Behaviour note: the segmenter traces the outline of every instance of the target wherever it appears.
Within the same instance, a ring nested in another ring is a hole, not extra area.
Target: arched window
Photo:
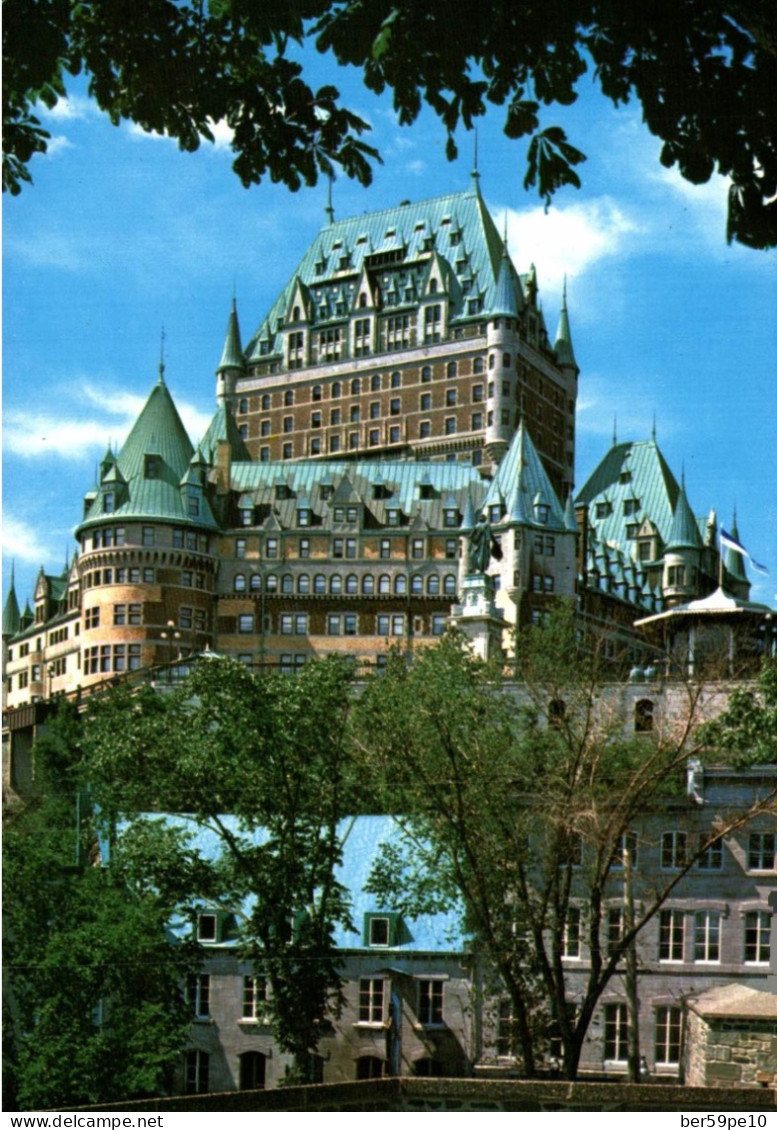
[[[261,587],[261,575],[257,573],[252,573],[250,579],[250,590],[253,592],[260,591]]]
[[[348,595],[358,594],[358,578],[356,574],[347,574],[345,585],[345,590]]]
[[[244,414],[248,412],[248,402],[247,398],[241,398],[238,405],[238,413]]]
[[[362,1056],[356,1060],[356,1080],[369,1080],[383,1077],[384,1071],[384,1061],[374,1056]]]
[[[416,595],[423,594],[423,577],[419,574],[414,574],[411,579],[411,592]]]
[[[429,284],[429,294],[436,294],[438,291],[438,280],[435,278],[431,278]]]
[[[457,577],[453,574],[448,574],[444,576],[443,585],[444,595],[455,596],[457,592]]]
[[[261,406],[262,410],[269,410],[271,405],[271,399],[269,394],[263,394],[261,401]]]
[[[475,357],[473,364],[473,374],[482,374],[484,371],[484,362],[482,357]]]
[[[324,574],[316,574],[314,577],[314,586],[313,591],[317,594],[324,594],[326,591],[326,579]]]
[[[439,576],[435,574],[431,574],[427,580],[427,591],[428,595],[439,595],[440,589],[440,581]]]
[[[276,592],[278,588],[278,580],[277,575],[272,573],[267,575],[266,580],[266,592]]]
[[[402,372],[396,371],[391,374],[390,383],[392,389],[401,387],[402,380],[401,373]]]
[[[312,401],[320,401],[322,398],[322,385],[314,385],[312,391]]]
[[[331,389],[331,398],[335,399],[341,397],[341,391],[342,387],[340,382],[338,380],[332,384]]]
[[[297,584],[297,590],[299,594],[308,594],[310,591],[310,576],[305,573],[298,575]]]
[[[281,587],[282,594],[291,594],[294,590],[294,580],[292,574],[285,574],[282,576]]]
[[[373,595],[375,591],[375,580],[373,574],[365,574],[362,579],[362,593],[365,595]]]
[[[378,588],[379,594],[389,594],[391,591],[391,580],[389,575],[384,574],[379,577]]]
[[[237,573],[234,578],[234,592],[246,592],[246,576],[242,573]]]
[[[640,699],[635,703],[634,726],[635,733],[645,733],[653,730],[654,722],[654,702],[649,699]]]
[[[354,378],[351,382],[351,395],[358,395],[360,391],[360,382],[359,378]]]
[[[488,365],[489,369],[493,369],[495,365],[495,355],[490,353],[488,360]]]
[[[394,586],[395,594],[399,595],[403,595],[407,593],[407,578],[405,574],[396,574]]]
[[[447,378],[455,378],[457,375],[457,361],[450,361],[447,366]]]
[[[359,307],[364,309],[367,305],[367,297],[365,293],[361,293],[359,297]]]
[[[421,373],[421,379],[422,383],[429,383],[432,379],[432,370],[430,366],[423,366]]]
[[[331,594],[338,595],[342,593],[342,576],[339,574],[333,574],[330,578],[329,590]]]
[[[371,379],[371,391],[380,391],[381,387],[381,378],[379,374],[374,374]]]
[[[294,389],[287,389],[284,395],[284,406],[292,406],[294,403]]]
[[[297,322],[300,318],[300,309],[298,305],[294,305],[292,313],[292,321]]]
[[[266,1070],[266,1056],[258,1051],[248,1051],[239,1056],[240,1068],[239,1089],[243,1091],[261,1089],[265,1088]]]

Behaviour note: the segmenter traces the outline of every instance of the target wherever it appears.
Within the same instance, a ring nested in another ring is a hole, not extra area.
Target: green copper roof
[[[347,318],[363,270],[367,268],[373,289],[383,294],[383,309],[415,306],[424,295],[434,253],[446,264],[450,297],[450,320],[454,322],[494,312],[498,281],[504,246],[476,185],[468,191],[333,222],[322,228],[245,350],[248,360],[280,352],[279,329],[295,297],[310,295],[309,307],[299,312],[300,318],[315,323],[335,322]],[[515,294],[520,295],[520,281],[508,258],[505,269],[512,278]]]
[[[676,502],[679,495],[679,486],[655,441],[651,440],[614,444],[577,494],[575,504],[588,506],[589,525],[599,540],[625,550],[631,540],[626,529],[649,519],[655,526],[663,543],[667,542],[671,530]]]
[[[699,549],[703,546],[697,523],[687,499],[684,484],[682,484],[675,508],[672,523],[667,540],[666,548],[672,550],[688,548],[693,549]]]
[[[229,317],[223,350],[218,369],[233,368],[243,369],[244,365],[239,325],[235,300],[233,299],[231,311]]]
[[[520,281],[510,261],[505,247],[501,260],[493,299],[488,309],[488,313],[493,316],[517,317],[522,305],[522,297],[520,293]]]
[[[566,530],[565,512],[555,492],[525,425],[522,420],[490,485],[484,503],[484,507],[506,501],[510,520],[544,528],[558,530]],[[542,505],[548,507],[547,521],[541,521],[539,516]]]
[[[566,291],[566,280],[564,286],[562,304],[554,347],[558,361],[562,365],[577,368],[572,342],[568,317]]]
[[[727,572],[732,579],[745,583],[748,581],[743,554],[726,546],[724,558],[724,564]],[[739,534],[737,520],[735,511],[732,519],[731,534],[739,542]]]
[[[14,570],[12,566],[10,584],[3,610],[2,619],[2,636],[13,636],[19,631],[20,623],[20,611],[15,590]]]
[[[99,485],[80,530],[109,518],[115,520],[148,518],[175,521],[210,529],[217,528],[206,498],[201,500],[199,517],[189,513],[187,487],[181,487],[181,482],[187,474],[194,450],[160,371],[160,377],[117,457],[115,469],[111,468]]]
[[[211,463],[215,463],[219,441],[227,441],[230,445],[232,460],[236,462],[248,462],[250,457],[237,425],[231,412],[225,403],[220,403],[200,444],[201,449],[205,456]]]

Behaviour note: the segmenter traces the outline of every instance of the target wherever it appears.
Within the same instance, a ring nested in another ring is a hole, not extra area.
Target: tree
[[[774,810],[777,785],[766,789],[752,804],[711,816],[684,794],[688,758],[704,752],[695,737],[702,687],[687,685],[683,709],[637,739],[627,732],[618,690],[602,684],[598,649],[588,649],[577,635],[572,610],[560,610],[546,630],[531,629],[518,635],[517,687],[508,687],[452,637],[407,665],[398,656],[385,677],[368,688],[355,708],[356,732],[394,810],[405,813],[407,851],[386,856],[371,882],[386,904],[400,910],[457,892],[475,945],[496,972],[511,1003],[524,1071],[532,1075],[547,1045],[548,1017],[562,1049],[564,1075],[575,1079],[584,1040],[602,993],[616,973],[634,979],[636,941],[702,854],[755,815]],[[674,810],[682,824],[682,849],[670,874],[636,868],[637,828],[652,811]],[[584,942],[589,960],[573,991],[563,960],[569,945]],[[638,1051],[633,1050],[632,1077],[637,1079]],[[623,908],[615,921],[609,912],[614,904]]]
[[[77,770],[80,728],[75,712],[64,705],[36,746],[36,795],[12,818],[4,836],[5,957],[4,961],[6,1102],[19,1109],[41,1109],[139,1097],[167,1090],[191,1020],[181,990],[186,974],[197,967],[197,944],[170,945],[165,930],[169,913],[163,873],[175,870],[179,897],[185,897],[197,865],[176,833],[148,826],[127,852],[117,850],[108,864],[97,851],[100,828]]]
[[[142,811],[186,814],[187,822],[212,832],[220,847],[201,895],[239,912],[244,953],[270,985],[272,1029],[281,1046],[294,1056],[296,1078],[309,1083],[315,1079],[315,1050],[341,1008],[341,981],[333,933],[337,923],[350,924],[346,892],[333,873],[341,857],[340,822],[352,806],[351,767],[346,738],[351,670],[347,663],[333,659],[309,664],[293,678],[277,675],[255,676],[233,660],[203,659],[183,686],[169,695],[123,687],[97,701],[87,720],[84,738],[84,769],[101,809],[113,823],[131,821]],[[171,889],[168,906],[178,903]]]
[[[426,101],[446,129],[448,156],[455,157],[458,126],[470,129],[490,105],[505,107],[504,131],[509,138],[529,138],[524,183],[548,202],[559,186],[580,184],[575,168],[584,158],[557,125],[540,126],[541,107],[572,104],[589,69],[603,94],[617,106],[636,98],[648,127],[663,143],[660,160],[694,184],[705,183],[716,170],[731,179],[727,236],[755,248],[777,244],[777,111],[772,94],[777,84],[777,53],[770,8],[761,0],[695,0],[639,6],[584,0],[536,5],[509,3],[481,8],[461,0],[417,4],[404,0],[309,0],[293,6],[267,4],[265,0],[215,0],[191,7],[168,0],[90,0],[6,0],[4,7],[4,186],[18,193],[33,153],[45,150],[47,136],[33,112],[37,100],[49,106],[65,93],[65,75],[88,71],[90,93],[115,123],[127,117],[147,129],[172,135],[188,151],[212,136],[212,122],[226,121],[234,131],[235,170],[246,186],[268,175],[295,188],[339,167],[368,184],[375,152],[358,139],[366,124],[340,106],[336,87],[309,88],[291,47],[313,41],[319,51],[362,70],[365,86],[378,93],[390,88],[401,123],[412,124]]]

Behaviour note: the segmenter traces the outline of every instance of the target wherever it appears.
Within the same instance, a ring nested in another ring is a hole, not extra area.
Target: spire
[[[165,385],[164,376],[165,366],[164,355],[165,331],[163,326],[161,332],[160,351],[159,374],[159,382],[161,385]]]
[[[565,274],[564,278],[562,304],[554,348],[560,365],[578,369],[573,348],[568,316],[567,301],[567,282]]]
[[[613,421],[613,434],[612,445],[614,448],[617,444],[617,414],[614,414]]]
[[[476,126],[474,129],[474,152],[473,169],[471,175],[473,182],[473,186],[475,193],[479,194],[480,190],[480,175],[478,167],[478,131]]]
[[[725,553],[724,562],[726,570],[731,577],[736,581],[745,582],[748,580],[745,568],[744,558],[742,554],[727,545]],[[736,507],[734,507],[732,521],[731,534],[736,541],[739,541],[739,534],[736,511]]]
[[[654,443],[657,441],[656,418],[656,413],[654,409],[653,415],[653,419],[651,435],[652,440]]]
[[[683,469],[682,484],[674,511],[672,522],[667,541],[667,550],[686,549],[700,549],[702,545],[698,527],[687,498]]]
[[[493,299],[489,312],[489,316],[497,316],[517,318],[520,307],[513,278],[513,273],[505,241],[505,245],[500,263]]]
[[[2,637],[15,635],[19,631],[20,625],[20,612],[17,597],[15,591],[15,570],[14,563],[12,562],[10,583],[8,592],[4,606],[2,616]]]
[[[327,204],[325,208],[325,213],[327,217],[328,223],[331,227],[334,223],[335,217],[332,199],[332,194],[333,174],[328,175],[327,200]]]
[[[238,317],[235,297],[233,296],[231,309],[228,321],[224,345],[217,372],[226,369],[243,369],[244,364]]]

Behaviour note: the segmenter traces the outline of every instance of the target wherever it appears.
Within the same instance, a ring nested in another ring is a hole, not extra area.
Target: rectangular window
[[[432,614],[432,636],[441,636],[444,634],[446,627],[448,618],[446,614]]]
[[[498,1058],[511,1058],[515,1056],[518,1045],[518,1038],[517,1027],[511,1001],[506,999],[499,1002],[495,1048]]]
[[[717,840],[716,842],[705,847],[697,861],[697,867],[701,870],[718,870],[722,869],[723,859],[723,845],[722,840]]]
[[[100,611],[99,607],[94,607],[85,610],[85,627],[86,631],[98,628],[100,623]]]
[[[618,907],[612,907],[607,910],[606,925],[606,950],[609,957],[620,942],[623,936],[624,928],[624,913],[622,908]]]
[[[196,1019],[208,1018],[210,1014],[210,974],[191,974],[187,980],[187,992],[186,997],[188,1004],[192,1006],[193,1014]]]
[[[665,832],[662,837],[661,856],[661,869],[680,869],[685,865],[687,857],[686,853],[687,839],[686,833],[681,831]]]
[[[446,559],[458,559],[458,543],[457,539],[450,538],[445,541],[445,555]]]
[[[186,1053],[186,1066],[185,1093],[190,1094],[207,1093],[209,1089],[209,1054],[199,1050]]]
[[[128,624],[131,626],[139,626],[142,622],[142,607],[140,603],[130,603],[128,606]]]
[[[238,632],[243,634],[248,633],[252,633],[254,630],[254,615],[245,613],[238,616]]]
[[[266,1011],[267,999],[267,983],[265,978],[253,976],[244,976],[243,981],[242,1012],[242,1019],[257,1020],[262,1019]]]
[[[390,538],[380,539],[380,546],[379,551],[381,559],[389,559],[391,555],[391,542]]]
[[[242,538],[237,538],[235,541],[235,556],[239,559],[244,559],[246,555],[246,539]]]
[[[564,928],[562,957],[572,959],[579,959],[581,955],[581,908],[576,906],[568,906]]]
[[[155,529],[151,526],[144,526],[142,529],[142,545],[145,547],[153,546],[155,542]]]
[[[300,538],[299,545],[298,554],[300,558],[310,558],[310,538]]]
[[[694,961],[700,963],[716,963],[720,961],[720,942],[721,914],[716,911],[700,911],[695,914],[694,925]]]
[[[682,910],[662,910],[660,914],[659,929],[659,960],[663,962],[681,962],[684,958],[684,926],[685,916]]]
[[[605,1005],[604,1012],[605,1027],[604,1032],[604,1060],[616,1063],[627,1063],[628,1049],[628,1031],[627,1008],[625,1003]]]
[[[664,1006],[656,1009],[655,1032],[655,1065],[678,1065],[680,1061],[682,1010],[678,1007]]]
[[[271,537],[266,539],[265,546],[265,556],[269,559],[278,557],[278,538]]]
[[[443,993],[444,983],[440,980],[421,980],[419,984],[419,1007],[418,1018],[421,1024],[428,1026],[443,1024]]]
[[[624,864],[626,852],[628,850],[630,865],[632,869],[636,869],[638,865],[638,843],[637,834],[633,832],[628,832],[619,836],[616,843],[613,859],[613,868],[622,868]]]
[[[359,1022],[364,1023],[374,1023],[379,1024],[383,1022],[384,1014],[384,982],[382,978],[360,979],[359,988]]]
[[[744,961],[749,964],[770,964],[770,946],[771,914],[767,911],[756,911],[745,914]]]
[[[424,555],[424,540],[420,538],[412,539],[411,548],[411,557],[414,559],[423,559]]]
[[[775,859],[775,846],[777,842],[777,834],[757,832],[750,834],[748,846],[748,870],[755,871],[774,871],[776,866]]]
[[[372,916],[369,920],[369,945],[372,947],[388,947],[390,942],[390,921],[388,917],[376,916]]]
[[[114,611],[113,620],[114,626],[122,626],[126,625],[127,619],[126,621],[127,609],[126,604],[114,604]]]

